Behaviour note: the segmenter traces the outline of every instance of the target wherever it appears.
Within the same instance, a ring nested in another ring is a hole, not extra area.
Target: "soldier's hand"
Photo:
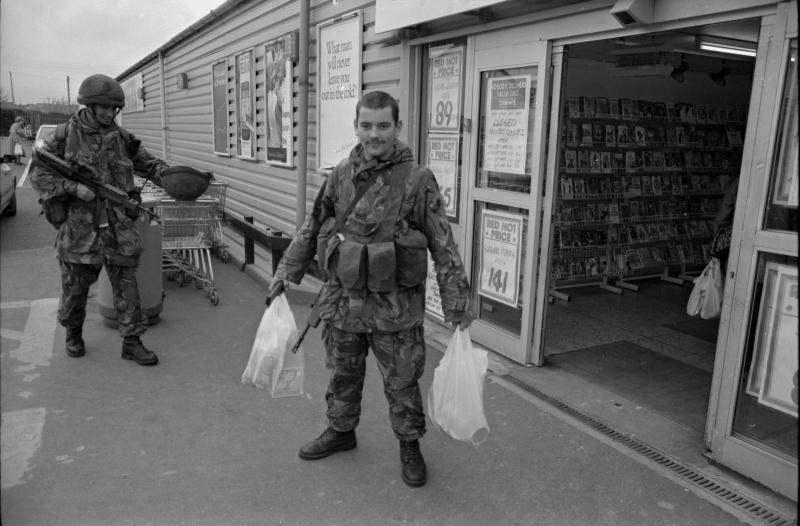
[[[461,319],[453,322],[454,329],[458,329],[462,330],[467,329],[475,318],[469,310],[465,310],[461,315]]]
[[[80,199],[86,201],[91,201],[95,199],[96,195],[89,187],[81,183],[77,183],[75,190],[75,195]]]
[[[286,286],[284,280],[278,279],[273,278],[269,290],[266,300],[266,305],[268,306],[279,296],[285,292]]]

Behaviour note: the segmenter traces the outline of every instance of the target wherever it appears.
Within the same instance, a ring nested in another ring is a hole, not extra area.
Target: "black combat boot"
[[[406,441],[400,440],[400,454],[402,466],[402,478],[405,484],[411,487],[420,487],[426,484],[427,479],[426,466],[422,455],[420,449],[418,440]]]
[[[137,364],[145,366],[155,365],[158,363],[158,359],[155,354],[144,347],[139,337],[133,336],[135,337],[125,337],[123,343],[121,356],[123,359],[136,361]]]
[[[66,327],[66,352],[69,357],[81,357],[85,355],[85,344],[82,338],[82,326],[73,328],[71,327]]]
[[[314,460],[324,458],[338,451],[345,451],[354,449],[357,444],[356,438],[354,430],[343,432],[337,431],[329,427],[316,439],[302,446],[299,451],[299,458],[306,460]]]

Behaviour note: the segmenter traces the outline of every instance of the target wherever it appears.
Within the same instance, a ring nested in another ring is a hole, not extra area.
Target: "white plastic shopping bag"
[[[290,351],[299,336],[295,321],[286,297],[282,294],[275,299],[265,311],[258,328],[248,363],[240,381],[264,389],[269,389],[273,398],[302,395],[304,380],[304,356],[302,346],[296,354]]]
[[[25,153],[21,144],[19,143],[15,143],[14,148],[14,155],[19,156],[23,156],[26,154]]]
[[[483,387],[488,365],[488,355],[486,351],[473,348],[468,329],[456,329],[440,362],[434,371],[434,379],[428,394],[428,413],[434,426],[455,439],[478,445],[488,439],[489,427],[484,413],[483,398]]]
[[[717,258],[713,257],[700,275],[694,281],[694,287],[689,298],[687,305],[687,313],[691,316],[698,316],[704,319],[710,319],[715,318],[720,315],[723,291],[720,263]]]

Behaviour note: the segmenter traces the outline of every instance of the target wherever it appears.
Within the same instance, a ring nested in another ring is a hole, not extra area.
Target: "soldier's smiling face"
[[[366,107],[361,107],[355,125],[356,133],[368,159],[375,158],[381,159],[391,152],[394,140],[398,137],[403,124],[394,120],[391,107],[387,107],[374,109]]]

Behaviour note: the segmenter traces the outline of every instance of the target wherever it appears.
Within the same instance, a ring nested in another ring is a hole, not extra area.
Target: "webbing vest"
[[[345,288],[356,294],[367,290],[371,292],[393,292],[400,288],[416,286],[423,282],[427,273],[426,238],[420,231],[410,228],[402,215],[408,211],[404,209],[406,194],[409,188],[417,188],[419,178],[412,162],[403,162],[384,169],[369,191],[345,220],[339,233],[326,242],[324,262],[326,270],[337,277]],[[355,195],[354,177],[341,181],[340,195]],[[336,206],[337,213],[343,213],[350,201],[343,199]],[[416,252],[413,261],[409,261],[409,248]],[[420,251],[422,255],[422,268],[420,269]]]

